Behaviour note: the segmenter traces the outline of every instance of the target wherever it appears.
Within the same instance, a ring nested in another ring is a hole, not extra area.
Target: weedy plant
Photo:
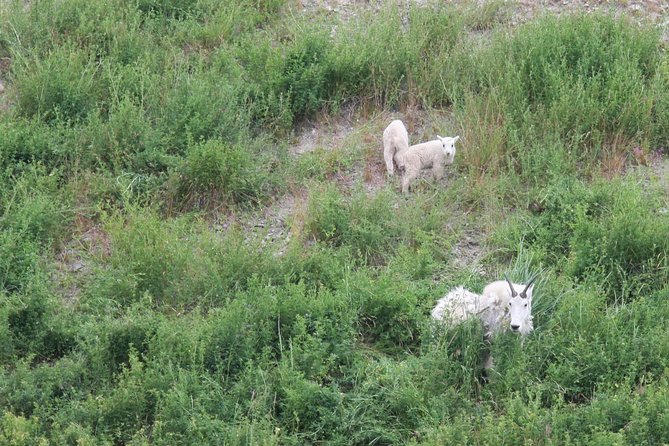
[[[511,24],[517,5],[496,0],[478,8],[432,2],[358,11],[358,2],[340,18],[284,1],[84,0],[13,1],[0,5],[0,184],[0,443],[17,444],[503,444],[669,444],[669,376],[666,184],[644,177],[666,162],[669,64],[657,30],[622,16],[563,14]],[[521,343],[515,333],[502,333],[485,343],[480,323],[434,329],[429,323],[430,308],[450,287],[461,284],[476,290],[506,273],[518,283],[540,271],[533,293],[534,329]],[[410,134],[424,135],[440,124],[462,137],[448,184],[422,185],[404,198],[383,174],[381,128],[357,122],[376,114],[408,117]],[[365,130],[319,139],[317,149],[307,153],[286,149],[301,131],[323,128],[345,109],[348,123]],[[484,371],[484,357],[494,356],[494,368]]]

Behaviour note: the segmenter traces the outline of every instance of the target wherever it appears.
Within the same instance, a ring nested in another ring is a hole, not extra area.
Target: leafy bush
[[[627,20],[594,14],[586,16],[547,17],[518,28],[516,32],[494,38],[492,43],[475,51],[463,51],[464,64],[473,63],[470,75],[453,88],[453,94],[465,108],[471,100],[482,101],[481,96],[496,98],[493,109],[488,111],[502,120],[507,139],[499,146],[515,158],[525,155],[539,156],[543,154],[545,144],[536,145],[537,138],[549,138],[548,144],[564,148],[563,159],[583,163],[587,166],[596,165],[607,151],[621,153],[632,144],[646,142],[649,135],[658,135],[650,144],[663,144],[664,137],[656,133],[656,113],[663,114],[664,93],[648,98],[644,91],[653,90],[659,79],[660,56],[657,36],[653,31],[629,24]],[[474,121],[463,124],[464,129],[479,124]],[[510,167],[518,168],[514,162]]]
[[[633,181],[596,182],[588,186],[582,182],[567,177],[556,181],[543,191],[541,201],[535,204],[535,214],[528,219],[514,220],[498,233],[512,252],[517,252],[517,246],[527,246],[544,261],[564,271],[577,280],[587,279],[600,284],[612,300],[625,300],[661,289],[666,278],[669,247],[662,236],[669,228],[669,222],[663,214],[658,214],[655,195],[642,191]]]
[[[167,17],[167,18],[184,19],[197,10],[198,2],[194,0],[140,0],[137,5],[138,9],[144,13],[151,14],[155,14]]]
[[[669,243],[664,235],[669,231],[669,219],[655,211],[649,202],[649,197],[645,197],[638,191],[628,189],[618,197],[610,212],[596,223],[592,221],[579,221],[575,229],[572,241],[572,254],[568,271],[572,275],[577,278],[587,277],[598,282],[612,299],[623,300],[644,295],[662,288],[669,277]]]
[[[525,235],[524,242],[536,250],[544,253],[548,261],[557,264],[570,256],[573,236],[577,226],[581,223],[595,224],[610,207],[614,199],[612,195],[614,189],[605,183],[601,183],[597,186],[589,186],[580,181],[569,178],[564,178],[557,180],[545,189],[536,219],[531,232]]]
[[[203,70],[193,67],[193,73],[178,71],[172,75],[176,78],[171,82],[164,99],[164,103],[155,104],[162,108],[155,111],[159,114],[160,130],[170,138],[170,149],[179,154],[184,153],[190,141],[200,142],[210,139],[218,139],[232,145],[245,141],[249,124],[249,117],[240,85],[231,83],[213,71]]]
[[[21,416],[17,416],[9,412],[5,412],[0,423],[0,441],[9,446],[20,446],[32,444],[41,446],[49,444],[48,439],[39,433],[40,428],[38,420],[31,420]]]
[[[169,167],[175,164],[167,150],[166,136],[159,131],[151,122],[151,118],[141,106],[129,97],[125,97],[111,107],[106,118],[98,115],[89,117],[84,136],[92,149],[82,154],[81,159],[86,165],[108,169],[113,172],[158,173],[164,172]]]
[[[10,190],[1,195],[4,203],[0,208],[4,212],[0,219],[0,228],[15,232],[28,240],[33,240],[43,246],[48,246],[49,242],[57,241],[61,236],[61,232],[69,220],[66,215],[64,197],[57,190],[57,177],[46,175],[46,171],[38,166],[28,168],[19,176],[13,176]]]
[[[68,142],[72,139],[73,130],[63,125],[48,125],[38,120],[18,119],[1,119],[0,124],[0,145],[1,167],[19,173],[24,170],[26,165],[39,164],[49,169],[53,169],[63,166],[69,167],[73,161],[79,154],[75,147],[68,147]]]
[[[358,323],[360,327],[361,334],[367,342],[374,343],[376,347],[390,353],[413,349],[419,345],[423,316],[418,305],[420,294],[410,283],[401,281],[396,277],[389,274],[378,277],[369,274],[359,273],[349,279],[351,288],[349,292],[354,296],[353,300],[359,303]]]
[[[178,184],[176,194],[184,203],[184,207],[208,208],[213,205],[227,202],[234,203],[253,203],[262,197],[266,190],[268,179],[262,172],[262,168],[259,157],[254,157],[246,150],[240,146],[232,146],[219,140],[210,140],[204,143],[192,145],[186,157],[178,169]]]
[[[27,238],[22,234],[13,230],[5,230],[0,232],[0,290],[11,293],[22,290],[30,280],[38,269],[39,249],[35,242]]]
[[[201,222],[189,218],[177,219],[166,225],[158,215],[151,211],[141,211],[135,209],[125,216],[118,215],[108,220],[106,229],[109,233],[111,255],[100,259],[103,263],[97,273],[87,285],[85,300],[97,308],[115,307],[141,301],[164,311],[178,308],[185,309],[200,305],[206,308],[220,306],[229,294],[238,289],[245,289],[255,276],[265,272],[270,280],[276,279],[275,274],[281,268],[271,269],[272,252],[259,251],[257,239],[248,238],[232,227],[224,237],[214,232],[205,231]]]
[[[321,109],[328,97],[329,78],[328,67],[328,55],[329,47],[327,37],[322,33],[309,33],[300,38],[286,56],[282,73],[280,88],[290,99],[294,117],[299,120]]]
[[[83,51],[66,47],[59,47],[44,58],[27,59],[24,63],[14,68],[16,72],[15,86],[17,93],[17,112],[21,115],[29,118],[36,117],[47,123],[52,123],[58,120],[69,122],[79,122],[86,118],[94,109],[102,94],[101,88],[96,79],[96,72],[98,68],[92,58]]]
[[[327,186],[312,192],[308,207],[308,216],[305,222],[305,235],[326,242],[335,247],[344,245],[349,247],[361,258],[367,262],[380,263],[400,245],[402,240],[410,238],[411,231],[419,229],[421,225],[428,226],[432,224],[431,215],[421,215],[411,225],[395,216],[391,195],[386,192],[379,192],[372,196],[361,190],[356,191],[350,199],[346,198],[334,187]],[[412,211],[407,208],[407,213]]]
[[[70,353],[75,347],[76,319],[69,318],[61,312],[55,299],[46,289],[47,285],[43,277],[36,274],[23,282],[20,291],[3,297],[1,305],[3,320],[6,324],[5,333],[8,343],[6,353],[8,357],[31,358],[34,362],[54,361]]]

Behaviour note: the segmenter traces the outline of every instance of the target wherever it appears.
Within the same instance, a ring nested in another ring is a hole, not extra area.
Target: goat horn
[[[516,297],[517,295],[517,293],[514,288],[511,282],[506,274],[504,274],[504,276],[510,288],[512,295],[512,297]]]
[[[536,276],[533,276],[520,294],[521,298],[527,298],[527,294],[526,293],[538,276],[539,275],[534,275]]]

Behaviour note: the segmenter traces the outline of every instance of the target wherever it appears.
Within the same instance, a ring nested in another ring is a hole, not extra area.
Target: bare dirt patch
[[[647,162],[635,167],[644,178],[648,184],[665,191],[665,195],[669,201],[669,153],[665,153],[665,149],[659,149],[648,155],[643,161]],[[663,212],[668,212],[665,208]]]
[[[78,234],[73,237],[61,250],[56,256],[55,269],[51,274],[51,278],[66,303],[70,305],[76,305],[80,296],[82,284],[87,276],[93,273],[91,266],[91,259],[95,257],[108,256],[111,251],[109,237],[98,224],[93,224],[85,218],[86,223],[81,219],[74,219]]]
[[[342,145],[355,129],[357,123],[353,122],[351,117],[345,115],[335,119],[330,119],[320,122],[312,122],[303,124],[298,131],[294,144],[290,146],[289,153],[294,156],[298,156],[313,151],[317,148],[323,148],[330,150],[342,147]]]

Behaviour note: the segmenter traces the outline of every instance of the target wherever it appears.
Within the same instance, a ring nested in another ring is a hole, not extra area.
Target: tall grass
[[[664,186],[631,173],[612,179],[606,163],[618,162],[622,174],[632,161],[656,160],[667,141],[669,65],[656,31],[627,19],[595,14],[540,18],[512,28],[513,4],[490,1],[481,9],[433,3],[404,9],[392,4],[342,20],[295,9],[296,3],[277,0],[227,2],[171,0],[111,1],[6,1],[0,9],[0,74],[5,85],[0,120],[0,443],[15,444],[590,444],[669,444],[667,305],[669,260],[667,201]],[[415,123],[438,116],[463,137],[446,182],[429,184],[404,197],[373,163],[383,125],[373,119],[338,150],[344,132],[312,152],[296,155],[287,149],[301,125],[344,110],[353,110],[351,126],[378,112],[399,111]],[[520,282],[539,272],[534,294],[535,331],[522,341],[511,332],[487,339],[476,320],[451,328],[430,322],[429,310],[452,286],[465,285],[475,291],[506,273]],[[483,369],[488,353],[496,360],[494,369]]]

